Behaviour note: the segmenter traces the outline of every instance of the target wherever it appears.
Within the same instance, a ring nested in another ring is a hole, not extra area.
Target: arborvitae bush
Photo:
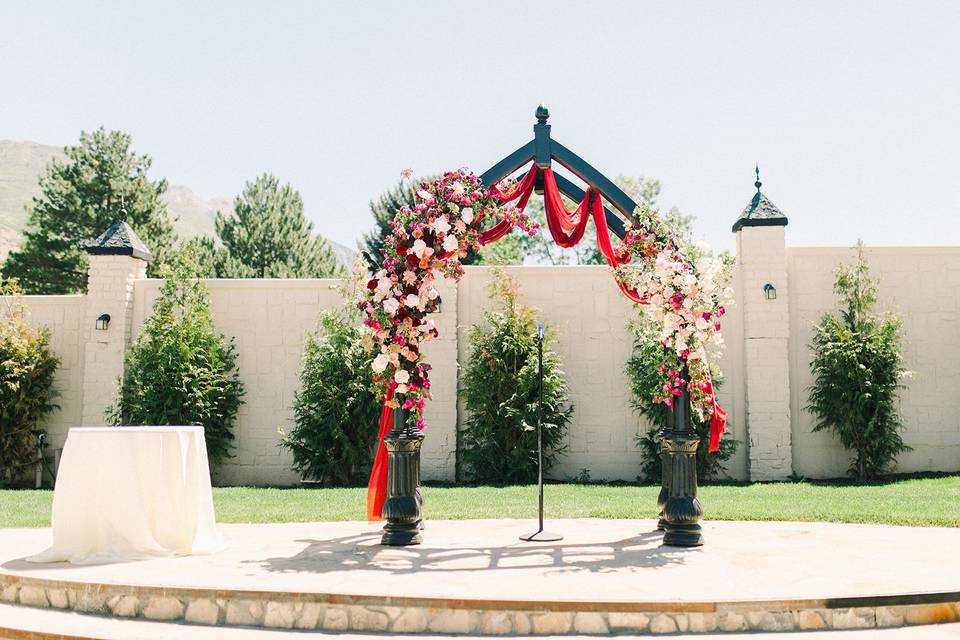
[[[826,314],[817,326],[811,346],[813,357],[811,364],[814,380],[807,409],[818,418],[813,431],[830,430],[838,436],[843,446],[854,454],[849,473],[861,480],[872,479],[892,468],[898,454],[910,449],[901,438],[902,423],[898,408],[897,392],[905,374],[901,351],[901,320],[891,313],[880,317],[871,312],[876,302],[877,281],[871,277],[863,253],[863,245],[859,242],[857,261],[838,270],[834,290],[841,302],[840,314]]]
[[[28,478],[37,463],[36,439],[42,419],[58,406],[51,402],[55,395],[53,379],[60,360],[49,351],[49,335],[48,330],[31,326],[26,319],[26,312],[16,282],[0,283],[0,486],[15,484]]]
[[[648,419],[651,428],[635,436],[636,443],[641,451],[641,476],[646,482],[660,483],[662,474],[660,448],[656,433],[667,425],[669,408],[661,403],[655,403],[651,400],[660,390],[661,379],[657,372],[662,360],[663,347],[659,340],[659,328],[654,322],[643,316],[633,324],[633,352],[626,366],[626,372],[631,383],[632,398],[631,405],[637,413]],[[710,419],[700,420],[694,412],[691,419],[694,429],[701,439],[696,453],[698,481],[707,481],[721,476],[726,470],[724,463],[730,459],[736,451],[738,443],[728,435],[721,440],[719,451],[708,453]],[[719,386],[719,380],[715,380],[715,386]]]
[[[377,441],[380,406],[372,387],[372,347],[364,344],[362,331],[358,327],[358,317],[353,304],[348,303],[341,311],[325,311],[320,315],[318,332],[307,337],[300,376],[301,387],[294,401],[295,424],[290,433],[284,435],[283,445],[292,451],[294,459],[293,468],[306,479],[313,480],[324,486],[348,486],[364,484],[369,474]]]
[[[520,301],[521,292],[516,282],[503,271],[498,269],[493,271],[490,299],[495,306],[484,313],[482,322],[469,330],[469,355],[462,379],[461,392],[469,415],[462,436],[461,460],[469,480],[485,483],[530,483],[537,479],[537,413],[539,384],[535,312]],[[543,432],[545,469],[549,470],[565,450],[564,439],[574,408],[570,403],[567,385],[558,355],[550,348],[555,340],[548,330],[544,346]]]
[[[211,315],[209,293],[205,284],[192,276],[194,272],[182,263],[166,280],[138,339],[127,353],[125,369],[115,405],[108,410],[108,419],[116,425],[200,425],[204,427],[208,456],[212,463],[229,458],[234,439],[233,426],[245,392],[236,368],[235,343],[216,331]]]

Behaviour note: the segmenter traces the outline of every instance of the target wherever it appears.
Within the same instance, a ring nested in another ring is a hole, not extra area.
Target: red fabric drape
[[[537,168],[535,163],[521,181],[511,192],[504,192],[495,184],[492,189],[501,202],[509,202],[518,198],[516,208],[521,211],[524,209],[534,188],[537,174]],[[479,241],[482,246],[497,240],[507,234],[512,228],[512,223],[507,220],[502,220],[480,235]]]
[[[367,516],[369,521],[378,521],[382,519],[382,509],[387,497],[387,488],[388,454],[383,440],[393,427],[393,409],[386,404],[392,400],[396,383],[391,383],[388,387],[381,413],[377,449],[368,484],[367,509]]]
[[[707,388],[705,391],[710,394],[712,408],[711,424],[708,451],[713,453],[719,449],[721,437],[725,433],[727,420],[727,412],[718,404],[711,379],[707,383]]]
[[[574,212],[569,212],[565,207],[552,169],[544,169],[544,196],[545,210],[549,229],[554,240],[560,246],[571,247],[579,242],[584,234],[587,222],[591,216],[595,223],[598,248],[610,267],[615,268],[629,262],[629,253],[613,249],[600,195],[593,187],[588,187],[583,200]],[[638,304],[647,304],[646,300],[635,290],[627,287],[622,282],[617,281],[618,287],[627,298]],[[621,260],[620,255],[626,256]]]

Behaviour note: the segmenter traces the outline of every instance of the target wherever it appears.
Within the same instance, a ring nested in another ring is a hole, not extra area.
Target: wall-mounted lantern
[[[111,318],[109,314],[104,313],[97,318],[95,322],[95,329],[102,331],[107,331]]]
[[[768,283],[764,285],[763,290],[766,300],[776,300],[777,296],[776,288],[772,284]]]

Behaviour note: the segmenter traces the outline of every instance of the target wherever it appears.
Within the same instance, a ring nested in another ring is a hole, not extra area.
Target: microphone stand
[[[545,328],[543,324],[538,324],[536,337],[538,344],[538,371],[539,387],[537,423],[538,469],[539,511],[539,527],[537,531],[520,537],[521,541],[534,541],[547,542],[563,540],[563,536],[544,531],[544,494],[543,461],[542,417],[543,407],[543,344],[545,333]]]

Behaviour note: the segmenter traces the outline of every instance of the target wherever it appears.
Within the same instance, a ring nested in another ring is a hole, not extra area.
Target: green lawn
[[[960,475],[940,478],[903,480],[871,485],[854,485],[839,483],[788,483],[704,486],[699,489],[707,520],[783,520],[857,522],[960,527]],[[365,489],[295,489],[214,488],[214,497],[219,522],[288,522],[365,519]],[[545,487],[548,518],[654,518],[657,486],[560,484]],[[536,486],[480,487],[427,486],[424,492],[427,519],[532,518],[536,516]],[[0,527],[48,527],[52,496],[50,491],[5,491],[0,491]]]

